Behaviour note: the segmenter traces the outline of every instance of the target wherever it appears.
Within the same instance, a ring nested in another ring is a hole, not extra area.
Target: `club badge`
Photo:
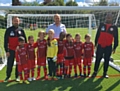
[[[113,31],[113,28],[110,28],[110,31]]]
[[[104,26],[100,29],[103,31],[105,31],[105,27]]]
[[[14,36],[15,35],[13,31],[11,31],[10,34],[10,36]]]
[[[21,31],[18,31],[18,34],[21,34]]]

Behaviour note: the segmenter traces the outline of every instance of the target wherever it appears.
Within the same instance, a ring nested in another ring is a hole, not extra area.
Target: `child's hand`
[[[54,61],[52,62],[56,62],[57,61],[57,57],[55,55],[52,60]]]
[[[19,50],[19,46],[18,47],[17,45],[16,50]]]

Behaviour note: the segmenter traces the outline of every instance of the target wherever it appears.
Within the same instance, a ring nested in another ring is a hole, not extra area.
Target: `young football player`
[[[71,34],[67,34],[66,36],[66,40],[64,50],[64,59],[65,57],[64,66],[64,75],[66,79],[66,77],[70,78],[71,77],[72,67],[74,63],[74,52],[73,39]]]
[[[94,46],[92,42],[91,41],[91,36],[88,34],[86,34],[85,37],[85,43],[83,45],[83,52],[84,50],[83,55],[83,65],[84,65],[83,69],[84,77],[86,77],[86,68],[88,67],[88,74],[87,75],[90,76],[91,67],[92,59],[93,55],[94,57]]]
[[[16,62],[18,66],[18,70],[20,78],[20,82],[18,83],[22,83],[25,82],[23,83],[29,84],[28,80],[27,82],[28,76],[28,63],[27,54],[27,50],[25,45],[25,41],[24,37],[20,37],[18,38],[19,44],[19,45],[16,50],[16,55],[15,53],[16,57]],[[23,78],[22,74],[23,76],[22,72],[24,72],[24,78]],[[23,81],[23,80],[24,80],[25,81]]]
[[[35,52],[34,41],[34,37],[33,36],[29,36],[28,38],[28,42],[30,42],[26,44],[27,50],[28,66],[29,66],[28,74],[29,72],[28,77],[28,81],[37,80],[34,78],[34,74],[35,62]],[[31,72],[31,77],[30,75]]]
[[[44,79],[47,80],[48,76],[47,78],[47,73],[46,60],[47,44],[47,42],[44,38],[45,36],[45,32],[44,31],[40,31],[38,34],[38,38],[39,37],[37,41],[34,46],[37,47],[37,66],[38,64],[37,71],[37,79],[36,77],[37,80],[40,79],[40,78],[41,74],[40,76],[41,70],[41,65],[43,67],[44,71]]]
[[[59,39],[57,40],[58,42],[58,48],[57,61],[57,69],[56,67],[57,77],[59,77],[60,79],[64,78],[62,77],[63,73],[63,66],[64,56],[63,51],[65,43],[65,40],[64,39],[66,34],[63,32],[61,32],[59,36]]]
[[[49,79],[47,80],[51,80],[53,78],[55,80],[57,80],[56,73],[56,63],[57,59],[58,47],[57,41],[58,40],[54,39],[54,31],[55,30],[51,29],[48,31],[48,35],[47,46],[47,59],[48,63],[49,75]]]
[[[74,66],[75,77],[77,77],[78,76],[77,71],[77,65],[79,68],[79,76],[82,76],[82,63],[81,58],[82,60],[82,55],[83,43],[81,42],[81,38],[80,34],[76,34],[75,36],[74,47],[74,63],[75,61]]]

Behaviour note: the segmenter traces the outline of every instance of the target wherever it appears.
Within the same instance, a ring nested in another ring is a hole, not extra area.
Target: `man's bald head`
[[[56,25],[59,25],[61,20],[61,18],[59,14],[55,14],[54,17],[54,21]]]

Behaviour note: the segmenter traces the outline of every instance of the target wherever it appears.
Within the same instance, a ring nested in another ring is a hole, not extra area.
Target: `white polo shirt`
[[[50,24],[46,30],[46,32],[47,34],[49,30],[52,29],[54,30],[55,34],[54,33],[54,38],[59,38],[59,34],[62,32],[63,32],[67,33],[66,28],[64,24],[60,24],[59,26],[56,26],[54,22],[53,24]]]

